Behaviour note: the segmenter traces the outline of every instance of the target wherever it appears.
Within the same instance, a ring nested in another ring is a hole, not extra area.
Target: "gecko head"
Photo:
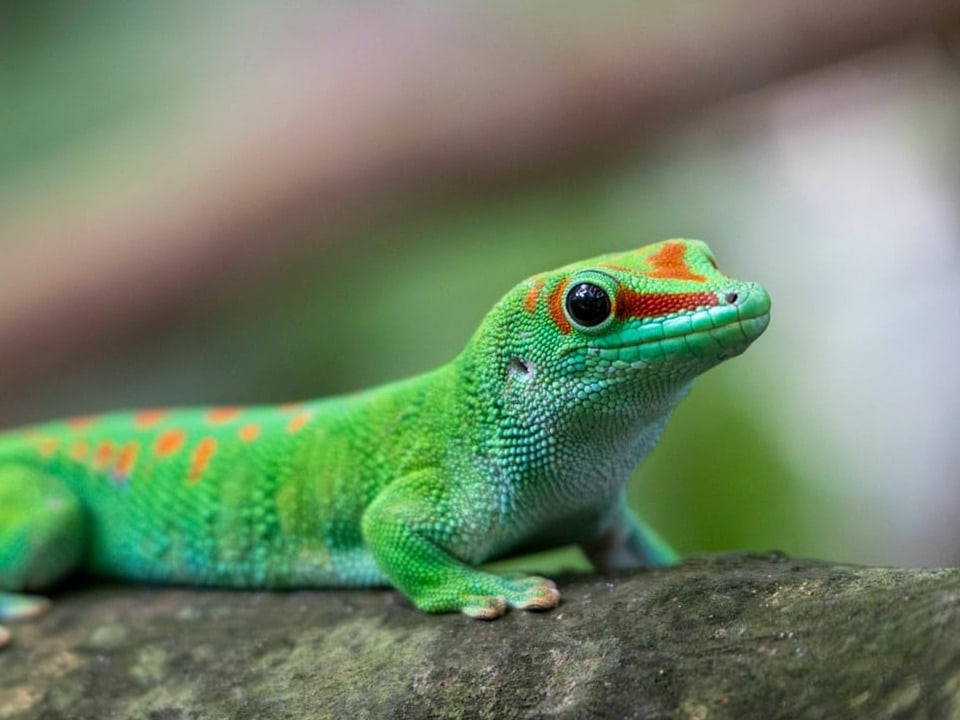
[[[545,394],[569,405],[586,400],[588,404],[625,405],[637,399],[674,396],[684,391],[694,377],[724,360],[742,353],[765,329],[769,321],[770,299],[762,285],[735,280],[721,273],[709,248],[701,241],[675,239],[631,251],[594,258],[531,277],[508,293],[490,314],[498,340],[497,354],[504,373],[500,377],[508,394],[532,392],[536,387],[549,388]]]

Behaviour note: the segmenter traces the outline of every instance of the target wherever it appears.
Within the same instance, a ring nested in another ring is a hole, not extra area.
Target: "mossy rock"
[[[723,554],[690,558],[679,566],[617,577],[571,576],[559,578],[563,601],[559,609],[544,613],[514,612],[495,622],[479,622],[460,615],[429,616],[416,612],[396,593],[384,591],[237,592],[95,585],[61,592],[51,613],[37,621],[13,625],[14,641],[0,656],[0,719],[203,718],[765,718],[960,718],[960,571],[852,567],[769,555]]]

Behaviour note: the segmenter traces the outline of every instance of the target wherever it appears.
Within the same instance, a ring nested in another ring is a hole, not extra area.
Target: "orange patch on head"
[[[527,313],[534,313],[540,294],[545,283],[544,279],[538,279],[530,288],[524,300],[524,308]]]
[[[117,458],[115,465],[115,469],[118,474],[125,476],[129,476],[132,472],[135,465],[137,456],[139,451],[139,447],[137,443],[131,442],[125,445],[121,450]]]
[[[204,437],[194,450],[188,477],[188,481],[192,483],[198,482],[207,468],[212,457],[217,447],[217,441],[211,437]]]
[[[289,422],[286,429],[291,432],[299,431],[312,417],[312,413],[309,411],[302,411],[293,417]]]
[[[565,279],[558,284],[551,293],[548,302],[549,313],[554,323],[563,334],[569,334],[572,328],[564,312],[563,306],[564,302],[564,297],[569,281]]]
[[[102,441],[97,447],[93,460],[93,466],[97,469],[103,469],[109,464],[114,454],[114,445],[109,441]]]
[[[164,432],[157,437],[154,446],[155,453],[160,456],[167,456],[177,452],[184,446],[186,435],[182,429],[171,429]]]
[[[141,411],[135,414],[133,421],[135,426],[139,428],[147,428],[152,427],[160,423],[167,415],[168,411],[160,409],[150,409]]]
[[[229,407],[223,407],[213,408],[209,410],[206,416],[206,422],[213,424],[222,424],[230,421],[234,419],[242,412],[240,407],[231,406]]]
[[[87,441],[83,440],[77,440],[72,445],[70,451],[70,457],[75,460],[83,460],[87,455],[89,451],[89,445]]]
[[[699,282],[706,282],[705,276],[692,272],[684,259],[685,247],[681,242],[666,242],[663,247],[646,259],[655,269],[647,275],[652,278],[656,278],[694,281]]]
[[[255,424],[247,424],[240,428],[238,432],[238,437],[245,442],[250,442],[256,439],[260,433],[260,427]]]
[[[71,418],[67,420],[68,426],[73,430],[80,430],[90,426],[98,417],[94,415],[84,415]]]

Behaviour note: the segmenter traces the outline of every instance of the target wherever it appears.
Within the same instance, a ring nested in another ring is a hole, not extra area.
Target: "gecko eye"
[[[582,283],[575,285],[566,295],[566,309],[571,319],[584,327],[593,327],[600,324],[610,316],[611,306],[609,295],[603,288],[591,283]]]

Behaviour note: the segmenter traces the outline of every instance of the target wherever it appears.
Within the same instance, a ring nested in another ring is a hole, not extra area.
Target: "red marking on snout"
[[[624,288],[620,288],[617,293],[615,305],[616,317],[621,320],[630,317],[641,319],[658,317],[676,312],[691,311],[707,306],[716,306],[718,302],[715,294],[707,292],[695,293],[658,293],[654,294],[640,293]]]

